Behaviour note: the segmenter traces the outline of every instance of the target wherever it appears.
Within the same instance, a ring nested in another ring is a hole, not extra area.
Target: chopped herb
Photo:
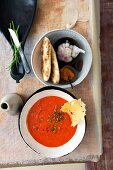
[[[60,114],[63,114],[62,110],[61,112],[60,110]]]
[[[63,112],[59,111],[58,110],[58,105],[55,105],[53,112],[53,114],[48,116],[48,121],[47,119],[48,122],[53,124],[52,129],[51,127],[51,131],[55,132],[55,131],[59,129],[59,127],[57,123],[60,122],[60,124],[64,123],[61,121],[66,119],[64,116]]]
[[[59,120],[58,116],[55,120],[55,122],[58,122]]]
[[[54,114],[57,115],[59,114],[56,109],[55,111],[54,109]]]
[[[57,126],[55,125],[54,124],[51,130],[54,132],[57,130]]]
[[[58,115],[57,109],[58,105],[56,104],[54,108],[54,114],[57,115]]]
[[[52,119],[50,119],[46,120],[50,123],[52,123]]]

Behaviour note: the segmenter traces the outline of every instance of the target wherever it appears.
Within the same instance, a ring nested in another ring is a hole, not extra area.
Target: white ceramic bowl
[[[64,29],[62,30],[54,30],[47,33],[40,38],[34,47],[33,51],[32,52],[31,63],[33,71],[35,75],[43,84],[47,85],[60,87],[65,88],[69,88],[70,86],[70,84],[63,84],[59,83],[58,85],[54,85],[51,81],[45,82],[43,79],[41,71],[41,49],[42,41],[45,36],[49,38],[52,44],[53,44],[59,40],[60,39],[66,37],[71,38],[76,41],[79,45],[79,47],[85,51],[85,54],[81,54],[81,56],[83,60],[83,65],[82,70],[78,73],[78,77],[77,78],[72,84],[74,86],[82,82],[87,75],[91,67],[92,61],[92,52],[89,44],[85,38],[80,34],[79,33],[72,30]]]
[[[40,89],[31,96],[26,103],[25,106],[24,106],[19,118],[19,129],[22,137],[28,146],[35,151],[41,154],[45,157],[55,158],[58,157],[65,155],[73,151],[81,142],[83,138],[84,137],[86,124],[85,123],[85,118],[78,124],[77,129],[73,137],[65,144],[61,146],[57,147],[47,147],[37,142],[30,134],[27,127],[26,123],[26,119],[29,109],[33,106],[35,102],[44,97],[49,96],[58,96],[63,98],[69,101],[73,100],[75,97],[70,93],[64,89],[63,89],[56,87],[50,86],[48,86]]]

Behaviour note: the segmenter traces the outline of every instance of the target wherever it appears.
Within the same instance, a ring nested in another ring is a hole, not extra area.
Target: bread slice
[[[50,40],[46,37],[44,37],[42,44],[42,74],[44,81],[48,81],[50,77],[51,71],[51,46],[52,48]]]
[[[51,71],[51,80],[54,84],[58,84],[60,80],[60,73],[57,59],[56,52],[54,50],[53,45],[51,48],[51,68],[52,66]]]

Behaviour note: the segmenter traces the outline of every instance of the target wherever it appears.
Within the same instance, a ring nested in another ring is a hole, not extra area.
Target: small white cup
[[[20,112],[21,109],[23,105],[23,101],[21,97],[17,94],[13,93],[9,93],[11,94],[8,94],[2,98],[0,104],[0,108],[1,112],[6,113],[8,113],[10,115],[14,115]]]

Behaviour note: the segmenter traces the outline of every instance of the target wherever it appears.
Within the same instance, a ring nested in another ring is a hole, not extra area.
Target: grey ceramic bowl
[[[85,54],[81,54],[81,59],[82,57],[83,63],[82,69],[78,74],[78,76],[76,80],[72,82],[73,87],[74,86],[77,85],[83,81],[87,75],[91,67],[92,61],[92,52],[89,44],[85,38],[80,34],[79,33],[72,30],[66,29],[62,29],[64,30],[55,30],[48,32],[41,37],[38,41],[34,47],[33,51],[32,52],[31,63],[33,71],[35,75],[42,83],[46,85],[53,86],[53,85],[58,87],[65,88],[69,88],[70,86],[70,84],[68,82],[67,84],[61,83],[57,84],[59,85],[54,85],[51,81],[45,82],[43,79],[41,71],[41,50],[42,41],[45,36],[49,38],[52,44],[54,44],[60,39],[66,37],[70,38],[76,41],[80,48],[84,50],[85,52]]]

